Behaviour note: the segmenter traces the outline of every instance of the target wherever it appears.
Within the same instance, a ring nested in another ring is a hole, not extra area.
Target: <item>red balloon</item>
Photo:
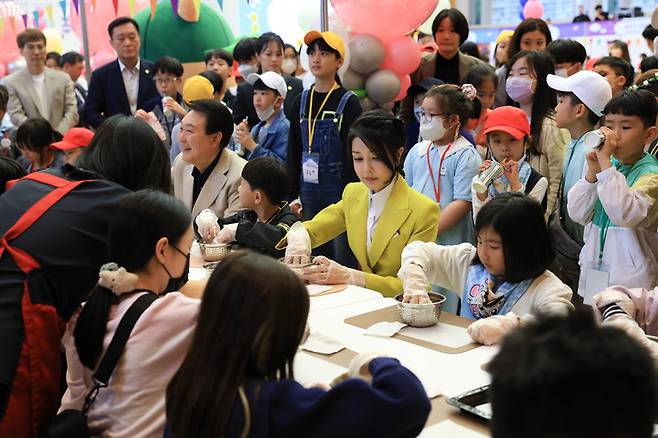
[[[420,64],[421,56],[420,48],[414,39],[408,36],[404,36],[387,42],[385,45],[385,58],[380,68],[384,69],[388,69],[394,72],[398,75],[406,75],[411,73],[417,69]]]
[[[396,97],[395,96],[394,101],[399,101],[403,99],[407,96],[407,92],[409,88],[411,85],[411,79],[409,75],[405,74],[406,75],[398,76],[398,77],[400,81],[400,91]]]
[[[417,0],[410,2],[395,0],[330,0],[337,15],[350,26],[352,31],[361,34],[372,34],[385,41],[408,34],[416,29],[434,12],[438,0]]]

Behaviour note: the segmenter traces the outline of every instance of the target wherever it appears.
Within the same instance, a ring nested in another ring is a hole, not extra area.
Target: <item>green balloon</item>
[[[198,22],[188,22],[174,15],[170,2],[161,2],[157,5],[154,20],[150,18],[150,8],[144,9],[134,17],[140,26],[141,34],[141,43],[140,56],[154,61],[165,55],[175,57],[183,63],[203,61],[205,51],[229,46],[235,42],[235,38],[229,25],[222,15],[206,5],[202,3]]]

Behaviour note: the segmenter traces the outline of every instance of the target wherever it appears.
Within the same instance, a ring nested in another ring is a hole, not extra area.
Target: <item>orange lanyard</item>
[[[334,84],[322,103],[314,119],[312,116],[313,103],[314,89],[316,87],[313,87],[310,94],[309,109],[308,136],[309,137],[308,152],[310,154],[312,150],[312,145],[317,119],[319,118],[322,111],[329,98],[335,89],[338,88],[336,82]]]
[[[440,159],[439,168],[439,174],[435,182],[433,171],[430,160],[430,155],[432,144],[429,145],[426,156],[427,158],[427,164],[430,175],[430,179],[434,190],[436,202],[440,204],[441,194],[440,189],[441,181],[440,183],[441,170],[443,166],[443,163],[447,153],[452,145],[451,141],[447,146],[442,155]]]

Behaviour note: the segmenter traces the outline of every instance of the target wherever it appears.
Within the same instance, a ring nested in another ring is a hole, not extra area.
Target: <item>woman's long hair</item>
[[[293,378],[293,359],[304,334],[309,308],[308,294],[302,280],[287,267],[272,258],[251,252],[243,251],[228,256],[213,272],[204,291],[198,322],[190,348],[183,362],[167,388],[166,405],[167,419],[174,437],[197,438],[218,438],[226,435],[232,411],[240,389],[247,379],[260,380],[273,380]]]
[[[540,142],[543,122],[546,117],[553,117],[555,112],[554,109],[557,105],[557,95],[555,91],[548,86],[546,79],[548,74],[555,74],[555,69],[553,61],[550,55],[545,52],[535,51],[522,51],[517,53],[508,61],[507,68],[507,77],[508,79],[513,65],[517,60],[525,57],[527,62],[528,68],[533,71],[536,78],[536,87],[534,95],[531,116],[531,139],[528,149],[529,153],[535,155],[541,155],[543,146]],[[512,103],[516,106],[519,104]]]

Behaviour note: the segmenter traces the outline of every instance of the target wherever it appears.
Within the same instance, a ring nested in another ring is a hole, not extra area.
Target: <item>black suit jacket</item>
[[[253,104],[253,86],[245,81],[238,86],[237,94],[235,103],[233,107],[233,119],[235,124],[239,124],[247,117],[249,126],[251,128],[260,122]],[[293,117],[299,117],[292,114],[292,108],[295,97],[303,91],[303,85],[301,80],[297,78],[289,76],[283,76],[288,88],[284,104],[284,113],[287,119],[291,121]]]
[[[118,59],[93,71],[90,81],[83,113],[83,118],[85,123],[95,128],[106,118],[116,114],[131,115],[130,107],[123,81]],[[140,72],[137,105],[137,109],[143,108],[144,103],[159,95],[153,79],[154,74],[152,62],[140,58]]]

